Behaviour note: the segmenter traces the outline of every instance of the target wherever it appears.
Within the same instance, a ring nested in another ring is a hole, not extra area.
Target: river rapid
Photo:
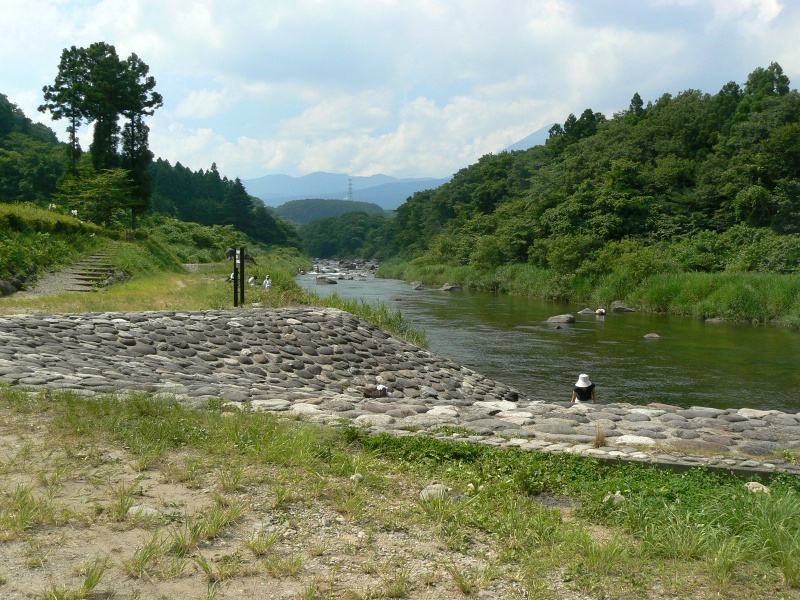
[[[340,280],[335,284],[317,285],[315,274],[298,275],[298,284],[322,296],[336,294],[343,298],[360,299],[372,304],[385,303],[391,310],[400,310],[409,322],[426,332],[431,351],[454,360],[489,377],[514,386],[533,399],[547,401],[568,400],[579,373],[587,373],[597,385],[599,401],[643,404],[658,402],[684,406],[772,409],[800,413],[800,372],[796,363],[800,353],[800,333],[776,327],[728,323],[708,323],[695,318],[634,312],[610,313],[603,317],[576,314],[582,309],[599,307],[548,302],[502,294],[466,292],[444,292],[434,289],[416,291],[403,281],[370,277]],[[572,312],[576,318],[575,324],[548,324],[548,317]],[[644,338],[654,332],[659,338]]]

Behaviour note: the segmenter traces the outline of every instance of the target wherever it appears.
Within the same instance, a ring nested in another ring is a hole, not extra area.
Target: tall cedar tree
[[[72,173],[77,173],[77,162],[81,152],[77,135],[77,131],[86,117],[84,96],[87,83],[86,79],[85,50],[72,47],[62,51],[58,72],[53,85],[43,87],[43,91],[45,103],[38,107],[39,112],[50,112],[54,120],[68,119],[67,131],[69,135],[68,155],[69,161],[69,167]]]
[[[76,162],[80,152],[76,132],[83,121],[94,124],[93,138],[90,148],[93,166],[97,172],[120,167],[127,169],[134,188],[124,208],[131,208],[132,228],[136,227],[136,216],[149,208],[151,188],[147,169],[153,157],[148,145],[148,128],[144,123],[144,117],[152,115],[155,109],[163,105],[162,97],[154,91],[156,80],[148,74],[149,68],[136,54],[132,54],[125,60],[120,60],[114,46],[99,41],[86,48],[64,49],[54,85],[43,88],[46,103],[39,107],[42,112],[50,111],[56,119],[69,117],[71,171],[77,176]],[[124,129],[120,129],[119,116],[125,117]],[[118,153],[122,141],[122,154]]]

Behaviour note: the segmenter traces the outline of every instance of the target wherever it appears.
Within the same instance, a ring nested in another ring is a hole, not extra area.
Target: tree
[[[247,232],[249,227],[254,206],[252,198],[250,197],[240,179],[237,177],[229,188],[225,192],[222,207],[222,211],[221,215],[223,224],[230,224],[240,231]]]
[[[96,170],[108,169],[118,166],[118,148],[120,136],[119,116],[123,110],[127,92],[128,78],[125,71],[125,63],[120,60],[114,47],[104,42],[96,42],[84,51],[88,83],[84,98],[84,111],[89,121],[94,123],[93,139],[90,148],[93,164]]]
[[[125,95],[122,102],[122,114],[127,120],[122,133],[122,166],[128,170],[133,184],[132,192],[135,202],[131,207],[132,229],[136,229],[136,215],[148,210],[151,194],[151,179],[147,169],[153,158],[153,153],[149,150],[148,137],[149,129],[144,122],[144,116],[152,116],[156,108],[162,106],[163,102],[161,95],[154,91],[156,83],[154,77],[148,76],[149,68],[135,53],[130,55],[126,61],[125,80]]]
[[[58,72],[53,85],[43,87],[43,91],[45,103],[38,107],[39,112],[50,112],[54,120],[65,118],[69,121],[67,129],[69,136],[68,152],[70,169],[73,173],[77,173],[77,164],[81,151],[77,135],[77,131],[86,116],[85,95],[87,83],[87,75],[84,51],[73,46],[62,51]]]
[[[120,60],[114,47],[104,42],[96,42],[85,48],[72,47],[63,51],[58,73],[54,85],[44,87],[45,102],[38,110],[50,111],[55,119],[69,118],[71,172],[78,176],[77,162],[81,152],[75,132],[83,121],[94,124],[93,139],[89,149],[96,174],[119,167],[125,168],[132,183],[130,204],[132,228],[136,228],[136,216],[148,208],[151,196],[151,181],[147,170],[153,158],[148,145],[149,128],[144,124],[144,117],[152,115],[155,109],[164,104],[161,95],[154,91],[156,83],[154,78],[148,75],[149,68],[134,52],[125,60]],[[126,118],[124,128],[120,128],[120,117]],[[122,155],[118,152],[122,141]]]
[[[61,182],[59,186],[59,193],[54,195],[54,201],[60,205],[76,209],[80,218],[86,220],[109,227],[115,224],[124,214],[123,209],[130,207],[132,201],[132,183],[126,170],[118,168],[105,170],[100,172],[86,171],[84,166],[84,170],[77,175],[71,175]]]
[[[642,98],[637,91],[632,98],[629,107],[628,112],[633,118],[637,120],[643,116],[645,111],[644,108],[644,104]]]

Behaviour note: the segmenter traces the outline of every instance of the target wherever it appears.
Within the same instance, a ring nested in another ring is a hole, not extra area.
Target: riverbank
[[[34,389],[69,390],[79,394],[115,393],[133,391],[170,394],[192,407],[222,401],[231,407],[296,415],[314,423],[337,425],[345,421],[377,434],[428,436],[461,442],[550,453],[570,453],[614,460],[685,466],[705,466],[737,471],[800,473],[795,461],[800,437],[800,415],[772,410],[689,408],[668,405],[590,404],[532,401],[517,390],[411,344],[351,314],[334,309],[314,308],[248,309],[244,310],[139,312],[0,316],[0,380]],[[379,386],[386,386],[387,397],[365,397]]]

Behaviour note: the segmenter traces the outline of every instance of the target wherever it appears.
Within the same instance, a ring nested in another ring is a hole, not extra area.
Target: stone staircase
[[[42,275],[33,283],[17,294],[23,297],[29,295],[48,295],[75,292],[88,292],[97,291],[105,288],[114,280],[115,268],[110,255],[105,253],[97,253],[81,260],[59,271],[53,271]]]
[[[90,292],[105,287],[109,284],[109,279],[113,280],[115,267],[110,261],[110,255],[106,254],[95,254],[78,262],[63,270],[62,273],[66,279],[70,280],[67,285],[65,291],[70,292]]]

